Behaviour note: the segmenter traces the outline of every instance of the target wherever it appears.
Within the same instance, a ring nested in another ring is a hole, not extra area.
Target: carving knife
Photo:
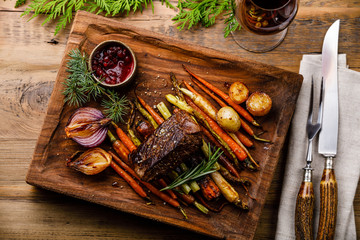
[[[324,106],[323,110],[322,127],[319,137],[318,153],[322,155],[325,159],[325,165],[320,185],[320,216],[317,236],[317,240],[328,239],[326,240],[334,239],[336,221],[338,196],[337,195],[337,182],[335,176],[333,165],[333,162],[337,152],[339,115],[338,104],[338,43],[340,20],[336,20],[331,26],[326,33],[323,44],[322,53],[322,76],[324,80],[325,89],[324,96]]]

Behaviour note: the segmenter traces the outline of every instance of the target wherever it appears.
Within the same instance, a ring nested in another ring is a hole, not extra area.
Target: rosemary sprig
[[[194,167],[189,169],[180,175],[170,184],[166,187],[160,190],[162,191],[175,188],[176,187],[180,186],[185,183],[187,183],[191,181],[195,181],[203,177],[204,176],[216,171],[215,167],[214,169],[214,164],[215,164],[222,153],[220,148],[219,148],[213,153],[211,149],[209,144],[208,151],[208,160],[204,159],[201,163]]]
[[[74,49],[68,54],[70,58],[67,64],[67,70],[70,74],[64,83],[66,89],[62,92],[65,96],[64,101],[70,105],[78,107],[88,102],[92,99],[95,100],[101,97],[106,97],[107,99],[103,98],[101,104],[104,108],[105,114],[115,122],[123,121],[123,116],[128,108],[128,99],[124,96],[120,97],[117,92],[107,89],[100,85],[100,83],[93,78],[92,73],[88,68],[87,64],[88,58],[85,53],[82,54],[79,49]]]

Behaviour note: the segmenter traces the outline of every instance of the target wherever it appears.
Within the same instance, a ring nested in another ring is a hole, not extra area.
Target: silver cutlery
[[[338,77],[337,72],[338,62],[338,43],[340,20],[336,20],[332,25],[327,32],[325,36],[322,51],[322,76],[324,80],[325,89],[324,98],[324,105],[322,129],[319,136],[318,152],[326,159],[320,186],[320,215],[317,236],[317,240],[329,239],[334,239],[335,231],[338,198],[337,193],[337,182],[335,176],[333,165],[333,161],[337,153],[338,131],[338,123],[339,119],[338,106]]]
[[[315,137],[321,129],[323,104],[322,99],[324,89],[323,86],[323,80],[321,83],[321,88],[317,121],[313,124],[313,118],[314,112],[313,108],[314,94],[314,83],[313,78],[311,82],[311,87],[309,109],[308,117],[306,127],[307,134],[308,140],[308,145],[306,159],[306,166],[302,169],[304,169],[304,173],[303,180],[298,193],[297,197],[295,213],[295,227],[296,239],[300,240],[307,239],[313,239],[313,224],[314,202],[314,193],[312,179],[312,172],[313,170],[311,166],[313,154],[313,141]]]

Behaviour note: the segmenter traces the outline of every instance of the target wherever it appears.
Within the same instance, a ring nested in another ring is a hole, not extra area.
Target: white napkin
[[[360,73],[348,69],[346,65],[346,54],[340,54],[338,60],[339,112],[340,116],[339,121],[339,134],[337,155],[334,161],[335,174],[338,184],[338,208],[335,239],[343,240],[347,239],[352,240],[356,239],[356,230],[353,206],[353,202],[356,191],[360,173],[360,147],[358,143],[360,138],[360,112],[358,108],[360,105]],[[313,75],[316,95],[315,100],[319,99],[321,76],[321,55],[304,55],[300,67],[300,72],[304,77],[303,83],[299,96],[290,130],[289,150],[286,160],[286,165],[279,210],[277,227],[276,232],[276,239],[280,240],[295,239],[295,233],[294,220],[296,199],[299,188],[303,179],[303,168],[306,162],[305,160],[307,147],[306,122],[308,114],[310,95],[311,78]],[[313,182],[315,198],[314,233],[316,237],[319,218],[320,193],[319,192],[321,178],[324,166],[324,158],[317,153],[318,147],[318,136],[313,143]],[[318,119],[316,114],[313,119]],[[314,108],[316,113],[318,108]]]

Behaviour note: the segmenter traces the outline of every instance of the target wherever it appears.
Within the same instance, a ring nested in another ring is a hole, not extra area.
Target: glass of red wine
[[[234,12],[236,19],[241,26],[241,30],[236,30],[232,32],[232,36],[237,44],[244,49],[253,52],[265,52],[270,51],[280,45],[286,35],[288,27],[295,17],[298,9],[298,0],[235,0],[235,5]]]

